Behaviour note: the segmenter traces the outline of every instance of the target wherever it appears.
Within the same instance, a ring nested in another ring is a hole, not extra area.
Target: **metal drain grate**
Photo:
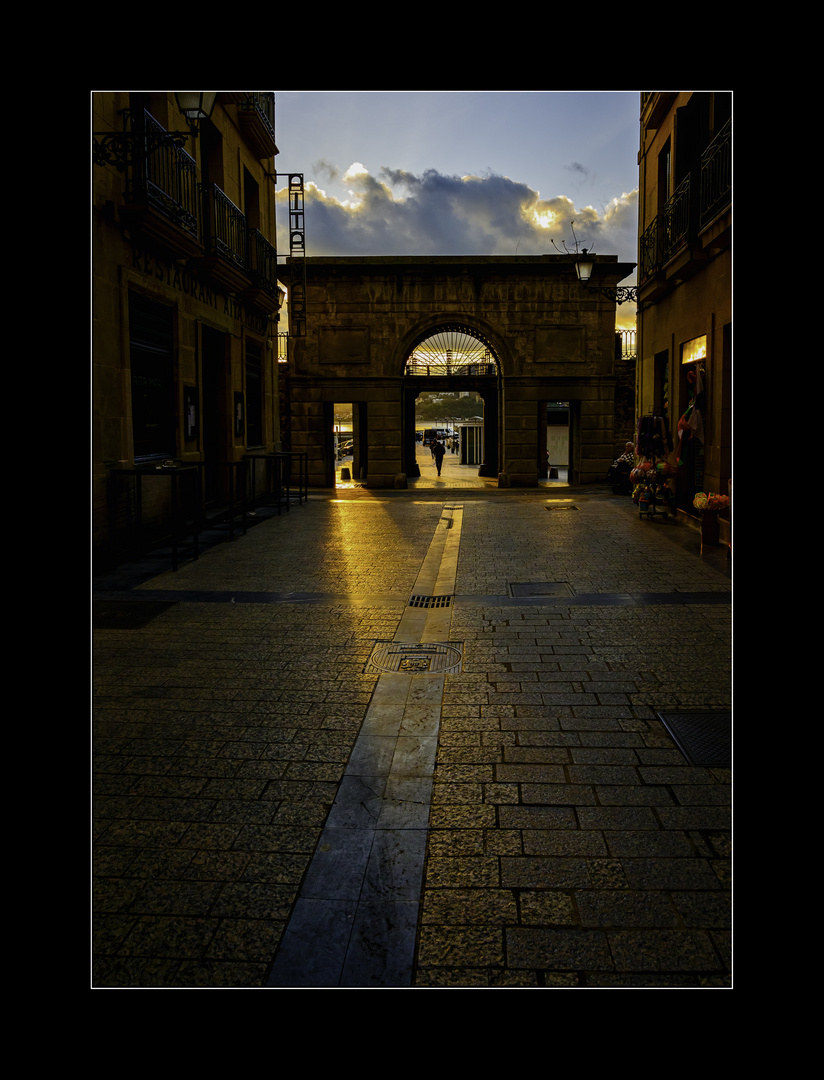
[[[428,673],[455,673],[461,670],[463,647],[462,643],[438,644],[433,643],[411,644],[392,642],[378,642],[365,668],[365,673],[384,672]]]
[[[544,508],[551,511],[568,510],[578,510],[579,508],[573,505],[551,505]]]
[[[730,711],[685,711],[681,712],[659,712],[658,715],[683,754],[692,765],[707,767],[732,767],[731,752],[732,718]]]
[[[515,597],[566,596],[573,596],[573,590],[567,582],[529,582],[525,583],[509,583],[510,595]]]
[[[442,595],[438,596],[412,596],[409,601],[408,606],[420,608],[442,608],[451,607],[452,595]]]

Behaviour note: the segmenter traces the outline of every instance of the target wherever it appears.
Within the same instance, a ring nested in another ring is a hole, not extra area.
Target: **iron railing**
[[[277,252],[273,245],[267,240],[259,230],[255,229],[249,231],[249,274],[253,285],[276,297],[278,293],[277,270]]]
[[[707,224],[730,203],[732,182],[731,175],[731,120],[728,120],[701,156],[700,183],[700,223],[702,227]]]
[[[723,127],[702,154],[697,180],[697,207],[690,173],[686,176],[659,214],[641,236],[639,243],[639,258],[641,281],[645,280],[656,273],[682,246],[693,239],[698,229],[703,228],[731,203],[731,119]]]
[[[217,255],[244,271],[248,270],[248,258],[246,218],[242,212],[215,183],[206,186],[207,218],[209,225],[209,234],[206,239],[210,253]]]
[[[139,147],[134,154],[131,173],[127,178],[129,199],[153,207],[195,239],[199,239],[199,226],[196,161],[169,137],[165,129],[144,109],[141,114],[132,117],[132,134],[142,136]]]
[[[616,331],[616,358],[630,359],[637,358],[637,331],[623,329]]]
[[[665,205],[661,213],[656,217],[640,239],[639,251],[642,280],[652,275],[678,251],[686,242],[689,234],[690,208],[690,175],[688,174]]]
[[[468,376],[485,376],[497,374],[497,366],[493,363],[456,363],[438,362],[430,363],[417,359],[411,359],[407,361],[405,372],[406,376],[449,376],[453,375]]]
[[[263,123],[274,141],[275,137],[275,96],[273,92],[251,92],[244,100],[241,106],[243,110],[255,113]]]

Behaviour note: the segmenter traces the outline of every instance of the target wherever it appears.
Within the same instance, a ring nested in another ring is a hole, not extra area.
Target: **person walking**
[[[445,448],[440,441],[436,441],[433,445],[432,450],[435,460],[437,469],[437,473],[440,477],[443,459],[446,452]]]

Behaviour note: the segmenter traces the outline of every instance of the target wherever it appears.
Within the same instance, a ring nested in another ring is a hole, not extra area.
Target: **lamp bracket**
[[[638,302],[638,288],[634,286],[598,287],[585,284],[583,286],[587,292],[596,293],[620,305],[626,302]]]
[[[93,132],[93,161],[95,165],[112,165],[121,172],[125,171],[132,162],[136,151],[143,155],[149,155],[163,146],[171,146],[183,150],[188,139],[197,137],[197,127],[190,127],[188,131],[138,130],[126,130],[130,110],[124,109],[119,112],[124,118],[124,130],[120,132]]]

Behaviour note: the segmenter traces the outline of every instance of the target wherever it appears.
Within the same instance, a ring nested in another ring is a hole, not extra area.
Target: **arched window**
[[[462,326],[450,325],[439,328],[415,345],[406,360],[406,374],[412,376],[433,376],[454,375],[469,376],[496,375],[498,370],[497,359],[489,344],[474,331]]]

